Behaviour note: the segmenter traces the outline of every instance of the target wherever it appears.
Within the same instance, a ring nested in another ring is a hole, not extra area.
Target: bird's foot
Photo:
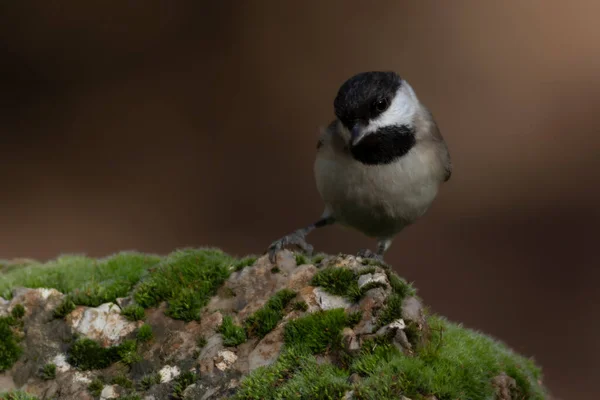
[[[384,260],[383,255],[377,253],[372,251],[369,249],[362,249],[357,253],[357,257],[360,257],[364,260],[371,260],[376,263],[380,264],[380,265],[385,267],[389,267],[389,266]]]
[[[270,245],[268,249],[269,259],[271,263],[275,263],[276,259],[276,254],[281,250],[288,246],[293,245],[297,247],[302,251],[309,257],[311,257],[313,252],[313,246],[308,243],[305,239],[305,235],[299,232],[295,232],[280,238],[282,239],[277,240]]]

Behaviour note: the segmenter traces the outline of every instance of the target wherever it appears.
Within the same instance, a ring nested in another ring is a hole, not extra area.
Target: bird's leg
[[[359,257],[367,259],[372,259],[377,261],[385,265],[387,265],[384,260],[384,255],[388,248],[390,247],[392,240],[391,238],[381,238],[378,240],[377,251],[378,252],[374,252],[368,249],[361,249],[357,254]]]
[[[298,247],[309,256],[311,256],[313,251],[313,246],[306,242],[305,238],[309,233],[315,229],[330,225],[335,222],[335,218],[331,216],[324,216],[316,222],[306,227],[300,229],[277,240],[268,247],[269,259],[273,264],[275,261],[277,252],[289,245],[294,245]]]

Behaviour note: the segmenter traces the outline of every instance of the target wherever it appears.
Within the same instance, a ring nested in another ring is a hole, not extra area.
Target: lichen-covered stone
[[[217,353],[217,355],[214,359],[215,363],[215,367],[221,371],[224,371],[230,368],[236,361],[238,357],[233,351],[227,350],[222,350]]]
[[[124,338],[142,325],[143,321],[130,321],[121,315],[121,310],[119,306],[113,303],[106,303],[95,308],[79,306],[67,316],[66,320],[68,325],[73,331],[86,337],[97,341],[106,346],[112,346],[121,343]]]

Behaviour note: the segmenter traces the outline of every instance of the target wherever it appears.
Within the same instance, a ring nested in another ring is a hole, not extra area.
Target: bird
[[[267,250],[269,260],[274,263],[278,252],[293,245],[311,257],[314,247],[306,241],[306,236],[313,231],[336,223],[353,229],[377,241],[376,250],[360,249],[356,256],[377,260],[385,265],[384,256],[398,233],[415,222],[428,211],[443,184],[451,178],[453,168],[448,146],[441,133],[431,111],[420,101],[411,85],[395,71],[368,71],[355,74],[342,83],[333,101],[335,118],[326,127],[322,127],[317,143],[313,171],[317,188],[324,205],[324,211],[316,221],[292,232],[271,243]]]

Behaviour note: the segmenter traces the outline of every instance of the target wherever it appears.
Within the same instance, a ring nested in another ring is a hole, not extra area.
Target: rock
[[[402,330],[406,327],[406,325],[403,319],[397,319],[391,323],[382,327],[378,330],[376,334],[379,336],[386,335],[387,333],[391,331],[395,331],[399,329]]]
[[[203,313],[201,319],[199,332],[196,333],[206,338],[211,336],[215,334],[223,321],[223,315],[217,311],[218,312]]]
[[[412,345],[410,343],[404,330],[398,329],[395,334],[393,338],[393,343],[399,350],[404,351],[411,353],[412,349]]]
[[[4,390],[10,390],[17,389],[17,387],[13,381],[12,377],[11,376],[4,373],[0,373],[0,387]]]
[[[297,291],[309,285],[312,278],[316,273],[318,269],[313,265],[309,264],[305,264],[300,266],[293,269],[289,277],[289,281],[287,287],[292,290]]]
[[[385,302],[389,294],[389,292],[384,289],[380,287],[376,287],[371,289],[366,292],[364,296],[367,298],[371,298],[376,306],[378,308],[382,308],[381,307]]]
[[[511,378],[505,373],[501,373],[501,374],[493,378],[492,383],[496,391],[496,400],[514,400],[511,394],[511,392],[517,388],[515,379]]]
[[[298,291],[298,297],[307,304],[308,307],[307,312],[310,313],[321,310],[317,300],[316,294],[314,293],[315,287],[311,286],[306,286]]]
[[[192,398],[191,396],[197,385],[195,384],[191,384],[184,390],[182,394],[184,398]]]
[[[389,335],[392,336],[392,342],[399,350],[411,353],[412,349],[412,346],[409,341],[404,330],[407,327],[403,319],[398,319],[387,325],[380,328],[376,333],[377,336],[385,336]]]
[[[51,363],[55,364],[57,373],[63,373],[70,370],[72,368],[70,364],[67,362],[67,358],[66,354],[60,353],[56,355],[51,359]]]
[[[166,383],[171,381],[175,378],[180,375],[181,372],[179,367],[167,365],[162,368],[161,368],[159,372],[160,376],[160,382],[162,383]]]
[[[328,310],[338,308],[342,308],[346,309],[352,306],[352,302],[349,300],[343,297],[330,294],[320,287],[315,287],[313,290],[317,304],[321,310]]]
[[[374,331],[376,322],[375,319],[374,314],[377,310],[383,306],[383,302],[379,302],[377,299],[370,296],[364,296],[360,301],[354,311],[359,311],[363,314],[361,320],[356,326],[353,327],[354,332],[358,335],[370,334]]]
[[[276,360],[280,353],[283,346],[283,339],[284,325],[280,325],[265,336],[251,352],[248,357],[249,371],[252,371],[258,367],[270,365]]]
[[[238,357],[235,353],[229,350],[222,350],[218,352],[218,353],[214,360],[215,360],[215,367],[221,371],[224,371],[231,367],[234,364]]]
[[[202,374],[212,374],[214,369],[214,359],[223,348],[223,343],[221,335],[214,335],[208,339],[206,344],[201,351],[197,361],[199,365],[201,375]]]
[[[0,297],[0,317],[4,317],[9,315],[10,314],[8,310],[10,303],[11,302],[7,300],[2,297]]]
[[[342,400],[352,400],[354,397],[354,391],[347,391],[342,398]]]
[[[363,288],[365,285],[375,283],[380,283],[389,286],[389,283],[387,277],[385,273],[367,273],[369,274],[364,274],[359,276],[358,283],[359,288]]]
[[[358,273],[366,268],[359,259],[360,258],[350,255],[339,255],[337,256],[328,257],[328,258],[322,262],[323,266],[334,266],[348,268]]]
[[[411,296],[404,299],[402,303],[402,315],[405,320],[410,322],[414,322],[421,326],[425,324],[425,319],[422,305],[420,301],[417,297]]]
[[[213,297],[207,307],[207,311],[220,311],[224,313],[237,313],[238,318],[242,320],[256,311],[277,291],[287,287],[290,283],[290,275],[296,276],[296,285],[308,278],[305,273],[294,271],[297,269],[294,256],[291,252],[286,250],[279,253],[277,257],[277,265],[281,272],[274,274],[270,271],[273,267],[266,255],[259,258],[252,268],[245,268],[240,271],[233,272],[223,286],[233,295],[225,299],[221,297]]]
[[[41,320],[47,320],[51,318],[51,314],[56,306],[58,306],[64,297],[65,296],[55,289],[39,288],[35,289],[19,288],[14,290],[13,291],[13,297],[8,306],[7,311],[9,314],[17,304],[21,304],[25,309],[25,317],[30,319],[33,318],[38,321]]]
[[[87,384],[91,383],[92,379],[90,377],[91,374],[88,372],[82,372],[76,371],[72,376],[74,382],[83,383],[83,384]]]
[[[356,335],[352,329],[348,327],[345,327],[342,332],[342,342],[345,348],[350,352],[355,352],[360,350],[360,345],[359,341],[356,336]]]
[[[354,384],[355,384],[361,381],[362,379],[362,377],[357,373],[353,373],[349,376],[348,381],[349,383]]]
[[[99,342],[104,346],[111,346],[121,343],[125,337],[144,324],[142,321],[130,321],[121,315],[119,307],[113,303],[106,303],[94,308],[78,306],[66,319],[67,323],[73,331]]]
[[[105,386],[102,390],[100,396],[100,400],[113,399],[119,397],[117,391],[117,385],[108,385],[110,386]]]
[[[121,309],[122,310],[127,307],[134,304],[134,301],[132,297],[130,296],[127,297],[117,298],[116,301],[117,304]]]

